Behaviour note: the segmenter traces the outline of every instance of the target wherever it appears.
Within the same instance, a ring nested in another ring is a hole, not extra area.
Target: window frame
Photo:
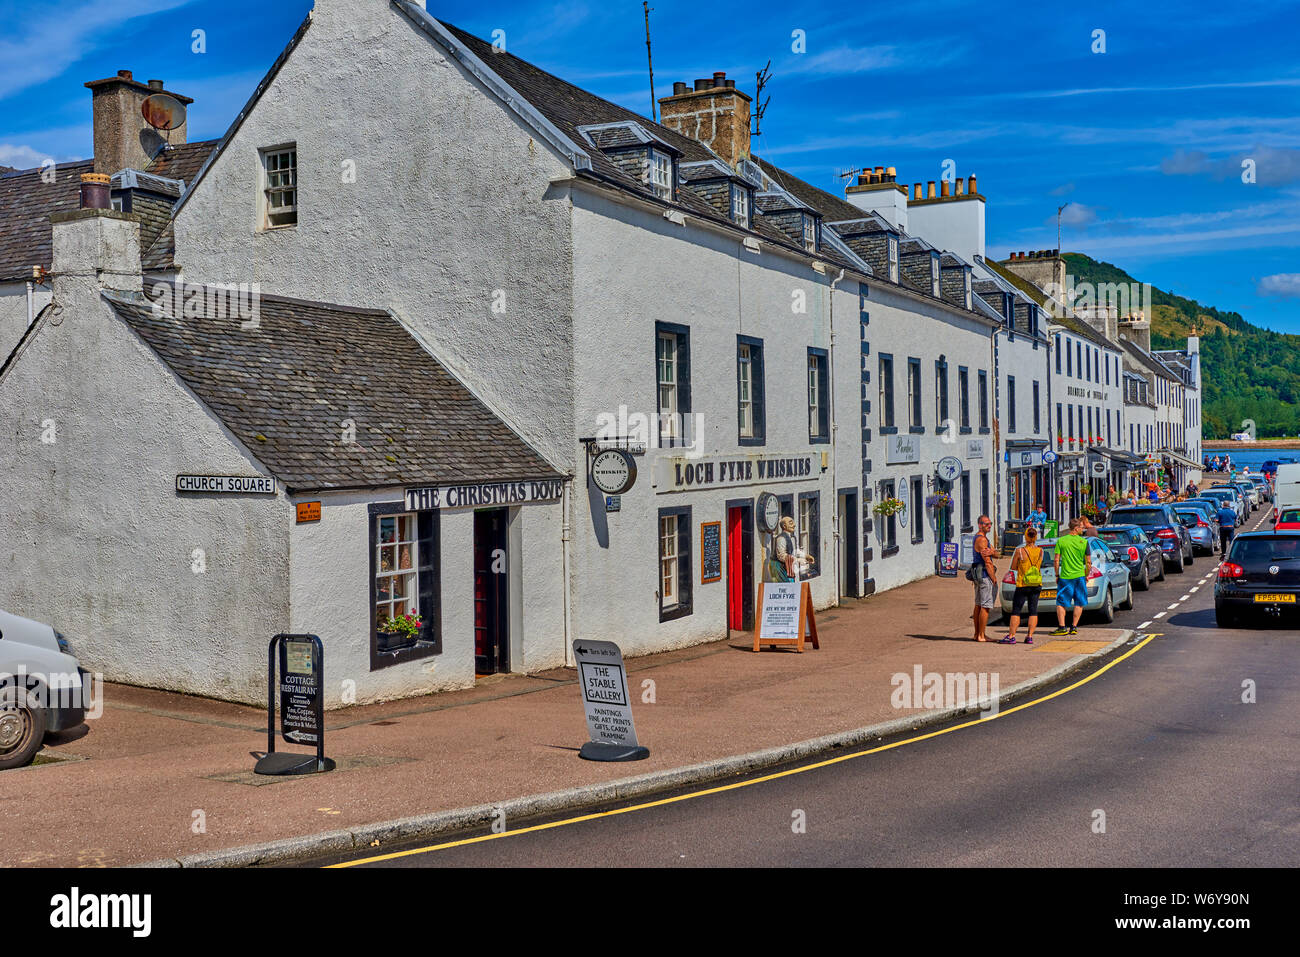
[[[809,573],[803,576],[802,581],[820,577],[822,568],[821,539],[820,532],[821,526],[820,491],[798,493],[797,506],[798,511],[796,525],[797,532],[803,532],[805,540],[797,543],[798,547],[813,556],[814,562]],[[805,504],[810,505],[814,520],[810,522],[804,521],[804,508]]]
[[[744,228],[749,228],[751,220],[750,210],[752,206],[750,199],[749,190],[735,183],[731,183],[730,208],[732,221]]]
[[[656,578],[660,623],[673,621],[693,614],[692,505],[666,507],[657,509],[656,534]],[[676,602],[665,606],[663,589],[665,557],[663,547],[664,535],[663,524],[666,517],[674,520],[675,553],[672,557],[675,562]]]
[[[977,370],[977,385],[979,420],[979,434],[989,434],[988,385],[988,375],[987,370]]]
[[[1008,406],[1008,427],[1007,434],[1012,435],[1017,431],[1016,408],[1015,377],[1012,375],[1007,375],[1007,382]]]
[[[879,412],[878,416],[879,430],[882,434],[896,434],[898,430],[895,413],[894,362],[892,353],[877,353],[879,386],[878,395]]]
[[[911,533],[911,544],[920,544],[924,542],[925,536],[925,512],[924,477],[920,475],[912,475],[909,480],[909,506],[912,510]]]
[[[367,508],[369,551],[369,655],[371,671],[442,654],[443,648],[441,617],[441,559],[440,511],[436,510],[408,510],[404,502],[370,503]],[[394,650],[378,651],[378,616],[376,610],[380,602],[378,591],[379,567],[379,529],[382,518],[414,516],[417,546],[414,564],[414,602],[422,619],[421,633],[413,644]]]
[[[1033,380],[1032,386],[1033,404],[1033,433],[1036,435],[1041,432],[1041,397],[1040,384],[1039,380]]]
[[[908,357],[908,385],[909,433],[924,433],[924,427],[921,362],[919,357]]]
[[[879,535],[882,547],[882,559],[898,553],[899,549],[897,542],[897,515],[892,513],[882,519],[878,515],[877,520],[881,522]],[[880,487],[880,495],[882,499],[896,497],[896,483],[894,479],[882,480]]]
[[[830,427],[829,360],[828,350],[809,346],[807,353],[808,360],[809,438],[810,444],[828,444],[830,440]],[[812,381],[815,373],[816,381]]]
[[[936,430],[936,432],[942,432],[949,417],[948,365],[946,357],[941,356],[935,363]]]
[[[260,176],[259,205],[260,231],[296,227],[299,222],[299,196],[300,188],[298,172],[299,168],[296,141],[259,149]],[[273,193],[292,194],[292,204],[274,204],[271,198]],[[271,168],[272,159],[286,155],[291,155],[290,166]],[[288,185],[272,185],[272,177],[282,174],[287,171],[290,181]],[[291,220],[273,222],[275,216],[292,216]]]
[[[971,433],[970,417],[969,384],[969,369],[965,366],[958,366],[959,415],[959,431],[963,434]]]
[[[664,322],[655,322],[655,386],[657,421],[657,440],[660,447],[674,447],[690,445],[691,440],[687,425],[690,421],[691,403],[690,374],[690,330],[688,326]],[[675,391],[676,407],[674,411],[679,418],[668,420],[669,425],[675,427],[675,433],[664,435],[665,414],[669,414],[663,407],[661,391],[659,347],[661,340],[671,335],[675,340]]]
[[[736,351],[737,413],[737,443],[742,446],[762,446],[766,444],[765,415],[764,354],[762,339],[738,334]],[[750,435],[745,435],[743,430],[744,408],[741,395],[742,377],[742,355],[747,355],[750,374]]]
[[[676,165],[674,157],[666,151],[650,148],[648,151],[647,184],[650,188],[659,198],[671,201],[675,196]],[[666,162],[667,183],[660,182],[656,174],[664,169],[663,162]]]

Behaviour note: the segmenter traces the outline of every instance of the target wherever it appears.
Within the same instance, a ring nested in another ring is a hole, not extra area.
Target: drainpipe
[[[841,546],[842,530],[840,526],[838,504],[837,449],[836,394],[834,386],[835,351],[834,294],[837,284],[842,281],[845,275],[845,269],[841,268],[838,276],[831,281],[828,301],[830,326],[827,371],[831,437],[832,507],[833,523],[834,567],[834,588],[835,604],[837,608],[841,603]]]
[[[990,436],[994,441],[994,484],[991,506],[993,514],[989,516],[994,524],[995,535],[999,535],[1000,531],[997,521],[1001,505],[1001,471],[1002,459],[999,441],[1002,437],[1000,411],[1001,399],[998,357],[997,338],[1001,331],[1001,326],[993,328],[990,338],[991,363],[993,378],[992,398],[993,410],[992,420],[998,426]]]
[[[572,495],[573,481],[564,483],[562,498],[562,528],[561,533],[562,551],[562,599],[563,639],[562,658],[565,667],[571,667],[575,664],[571,659],[571,620],[570,577],[571,560],[570,555]]]

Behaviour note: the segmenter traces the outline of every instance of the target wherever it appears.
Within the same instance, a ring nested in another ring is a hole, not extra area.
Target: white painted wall
[[[184,206],[176,219],[177,258],[187,281],[260,282],[264,292],[348,305],[392,307],[426,336],[435,351],[545,454],[569,453],[567,437],[572,425],[568,203],[548,200],[549,181],[566,173],[565,164],[386,0],[318,1],[311,28]],[[259,232],[259,149],[296,142],[299,167],[298,226]],[[495,290],[504,292],[506,312],[492,312]],[[538,369],[546,372],[546,388],[538,388]],[[355,182],[343,182],[345,172],[355,167]]]
[[[909,231],[942,249],[953,252],[970,262],[974,262],[977,255],[981,257],[985,256],[985,200],[973,198],[955,198],[931,203],[909,203],[908,208]]]

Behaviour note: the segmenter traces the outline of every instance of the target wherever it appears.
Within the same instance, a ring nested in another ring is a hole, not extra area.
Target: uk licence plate
[[[1040,592],[1040,599],[1054,599],[1057,594],[1055,590],[1044,590]]]
[[[1253,601],[1257,603],[1295,603],[1297,597],[1293,594],[1258,593],[1253,596]]]

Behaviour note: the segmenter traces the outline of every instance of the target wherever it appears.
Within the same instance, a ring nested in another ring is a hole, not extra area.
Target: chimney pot
[[[936,189],[934,181],[927,181],[927,191],[926,196],[930,199],[936,198]]]
[[[111,178],[108,174],[92,173],[81,173],[80,182],[80,209],[111,209]]]
[[[147,84],[151,90],[158,91],[162,91],[164,88],[164,82],[160,79],[149,79]]]
[[[955,185],[955,195],[960,196],[965,195],[965,179],[957,178]]]
[[[880,166],[876,166],[874,169],[875,174],[879,177],[885,172],[884,167]]]
[[[922,184],[918,182],[914,184],[913,195],[913,200],[920,200],[922,197]]]
[[[892,166],[887,168],[886,172],[888,179],[887,181],[892,182],[896,179],[896,168]]]
[[[975,174],[969,177],[969,188],[968,190],[970,194],[977,194],[977,183]]]
[[[679,95],[687,93],[689,89],[688,83],[682,82],[675,82],[673,86],[673,95]]]
[[[696,79],[694,83],[694,88],[696,91],[700,91],[712,88],[712,80],[708,79]]]
[[[118,77],[128,80],[133,80],[133,75],[131,70],[119,70],[117,73]]]
[[[950,194],[950,185],[948,180],[941,180],[941,198],[948,198]]]

